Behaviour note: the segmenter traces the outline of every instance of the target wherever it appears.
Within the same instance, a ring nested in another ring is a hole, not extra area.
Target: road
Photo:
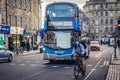
[[[48,61],[42,60],[42,54],[32,54],[34,55],[19,56],[15,56],[13,62],[11,63],[0,63],[0,80],[75,80],[73,73],[73,67],[74,63],[69,61],[63,62],[49,63]],[[110,59],[111,53],[113,50],[113,48],[112,47],[102,46],[102,47],[101,51],[91,51],[90,58],[86,60],[87,71],[85,77],[80,77],[80,80],[105,80],[108,70],[110,62]]]

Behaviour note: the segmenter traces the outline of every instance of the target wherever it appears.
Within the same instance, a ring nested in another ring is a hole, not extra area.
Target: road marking
[[[67,69],[71,67],[63,67]]]
[[[30,66],[37,66],[34,64],[30,64]]]
[[[17,65],[14,63],[10,63],[10,65]]]
[[[106,65],[109,65],[109,61],[107,61]]]
[[[86,66],[94,66],[90,64],[89,64]]]
[[[103,59],[100,59],[93,69],[91,71],[85,78],[84,80],[88,80],[87,79],[94,71],[100,63],[102,60]]]
[[[17,61],[15,62],[23,62],[19,60]]]
[[[41,70],[41,71],[32,75],[22,79],[23,80],[25,80],[33,77],[34,76],[35,76],[43,72],[45,72],[45,70]]]
[[[51,67],[57,68],[59,66],[53,66]]]
[[[26,64],[19,64],[20,66],[24,66]]]
[[[35,63],[40,63],[40,61],[35,61]]]
[[[103,64],[104,65],[108,66],[109,65],[109,61],[104,61]]]
[[[30,63],[32,61],[27,61],[25,62]]]
[[[104,61],[103,65],[107,64],[106,63],[106,61]]]
[[[104,67],[104,65],[99,65],[99,67]]]

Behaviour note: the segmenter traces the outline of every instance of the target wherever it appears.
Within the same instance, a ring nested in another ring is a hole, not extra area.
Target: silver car
[[[3,47],[0,47],[0,62],[3,61],[12,62],[13,58],[12,52],[8,50]]]

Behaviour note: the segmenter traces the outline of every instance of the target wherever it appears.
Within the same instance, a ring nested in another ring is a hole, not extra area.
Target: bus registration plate
[[[56,60],[65,60],[63,58],[59,57],[57,57]]]

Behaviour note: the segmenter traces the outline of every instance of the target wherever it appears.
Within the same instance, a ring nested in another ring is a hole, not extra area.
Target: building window
[[[17,7],[17,0],[14,0],[14,6]]]
[[[113,27],[110,27],[110,31],[113,32]]]
[[[100,9],[99,8],[99,4],[96,4],[95,7],[96,10]]]
[[[24,9],[26,9],[26,0],[24,0]]]
[[[108,4],[107,5],[106,3],[105,8],[108,8]]]
[[[120,7],[120,3],[118,3],[117,6],[118,9],[120,9],[119,5]]]
[[[103,4],[100,4],[100,8],[103,9]]]
[[[113,19],[110,19],[110,24],[113,24]]]
[[[21,25],[20,26],[22,27],[22,17],[20,17],[20,23]]]
[[[107,30],[104,31],[108,32],[108,27],[104,28]]]
[[[108,16],[108,12],[106,10],[105,15],[106,16]]]
[[[20,0],[20,8],[22,8],[22,0]]]
[[[114,9],[115,7],[115,5],[113,4],[108,4],[109,9]]]
[[[95,24],[95,20],[93,18],[93,24]]]
[[[11,15],[9,15],[8,19],[8,23],[11,27]]]
[[[106,19],[105,22],[105,24],[108,24],[108,19]]]
[[[103,12],[102,13],[101,11],[100,16],[103,16]]]
[[[31,0],[29,0],[29,4],[28,2],[29,7],[29,11],[31,11]]]
[[[98,12],[96,12],[96,16],[98,16]]]
[[[17,28],[17,16],[15,16],[15,25]]]
[[[103,19],[101,19],[100,23],[103,24]]]
[[[11,4],[11,0],[7,0],[7,4],[10,5]]]

